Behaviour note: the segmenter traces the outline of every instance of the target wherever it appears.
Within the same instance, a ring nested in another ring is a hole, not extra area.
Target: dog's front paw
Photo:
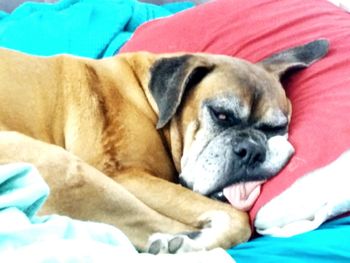
[[[148,246],[148,252],[154,254],[160,254],[164,253],[175,254],[187,252],[208,250],[219,247],[226,249],[243,241],[247,240],[250,235],[250,226],[248,220],[238,220],[238,218],[231,218],[229,214],[223,211],[209,211],[200,216],[197,220],[196,226],[199,231],[174,234],[175,235],[169,234],[157,233],[152,235],[149,239]]]
[[[177,234],[173,235],[169,234],[157,233],[153,235],[149,238],[149,243],[148,247],[147,252],[153,254],[175,254],[188,252],[195,251],[201,251],[205,250],[199,242],[196,242],[196,240],[191,238],[200,234],[199,230],[198,232],[194,232],[183,234]]]

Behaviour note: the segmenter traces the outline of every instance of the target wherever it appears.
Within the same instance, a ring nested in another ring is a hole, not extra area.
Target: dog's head
[[[180,173],[180,182],[187,187],[204,195],[212,196],[221,192],[226,186],[241,182],[247,182],[267,179],[274,175],[286,164],[293,152],[293,148],[287,140],[288,127],[291,116],[291,105],[280,82],[280,77],[287,71],[293,68],[304,68],[325,55],[328,49],[328,42],[324,40],[318,40],[305,45],[283,51],[255,64],[239,59],[220,55],[190,54],[161,58],[156,62],[151,70],[151,78],[149,86],[150,92],[158,108],[159,118],[157,125],[158,130],[164,128],[169,130],[170,145],[174,160]]]

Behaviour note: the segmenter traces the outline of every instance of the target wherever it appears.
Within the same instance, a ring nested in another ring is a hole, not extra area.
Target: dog
[[[282,51],[256,64],[233,57],[200,53],[154,54],[145,52],[127,53],[104,59],[96,60],[66,55],[47,57],[37,57],[6,49],[0,50],[0,163],[27,162],[34,164],[50,186],[51,194],[41,211],[42,214],[56,213],[84,220],[92,220],[112,224],[121,229],[138,249],[152,253],[176,253],[209,249],[217,247],[228,248],[248,240],[251,234],[248,214],[214,198],[223,198],[222,192],[224,188],[238,183],[265,180],[273,176],[286,164],[294,150],[286,138],[291,115],[291,105],[280,82],[281,76],[290,69],[306,67],[325,55],[328,49],[328,41],[317,40],[307,44]]]

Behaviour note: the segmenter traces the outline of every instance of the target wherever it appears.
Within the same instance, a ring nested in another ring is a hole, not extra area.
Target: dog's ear
[[[324,39],[313,41],[304,45],[288,49],[273,55],[269,57],[258,63],[260,65],[264,67],[268,71],[280,77],[287,71],[291,69],[296,69],[308,67],[310,65],[314,62],[322,58],[328,51],[329,45],[328,41]]]
[[[192,55],[182,55],[182,56],[163,58],[157,61],[151,69],[151,78],[149,86],[149,89],[157,105],[159,112],[159,117],[157,125],[157,129],[163,128],[170,120],[173,117],[182,101],[186,90],[196,85],[212,70],[213,66],[205,60]]]

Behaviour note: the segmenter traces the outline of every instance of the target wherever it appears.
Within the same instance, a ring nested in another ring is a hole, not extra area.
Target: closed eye
[[[231,126],[236,125],[240,123],[240,121],[232,112],[225,110],[219,108],[209,107],[209,110],[211,115],[214,120],[214,121],[223,126]]]
[[[259,130],[265,133],[282,134],[286,132],[287,130],[287,125],[279,125],[275,126],[268,124],[263,124],[258,127]]]

